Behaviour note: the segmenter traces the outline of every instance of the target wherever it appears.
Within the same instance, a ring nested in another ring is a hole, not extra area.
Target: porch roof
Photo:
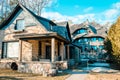
[[[63,41],[67,43],[68,43],[70,42],[63,37],[57,33],[55,32],[50,32],[50,33],[36,34],[37,33],[25,34],[26,33],[16,34],[14,37],[16,38],[25,40],[34,39],[48,38],[55,38],[61,41]]]

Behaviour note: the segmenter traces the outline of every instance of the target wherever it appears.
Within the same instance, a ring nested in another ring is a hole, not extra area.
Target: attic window
[[[20,19],[16,20],[16,23],[15,30],[23,30],[25,28],[25,24],[24,19]]]

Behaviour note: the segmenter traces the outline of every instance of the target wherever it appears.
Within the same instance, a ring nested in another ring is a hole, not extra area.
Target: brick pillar
[[[51,41],[51,61],[54,62],[55,60],[55,38],[52,38]]]

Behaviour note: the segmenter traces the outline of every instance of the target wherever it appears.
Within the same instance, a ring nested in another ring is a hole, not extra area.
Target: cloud
[[[104,11],[102,14],[102,16],[103,16],[105,20],[104,21],[114,22],[120,15],[120,2],[119,2],[112,4],[112,8]]]
[[[83,15],[69,16],[63,15],[57,12],[43,12],[42,16],[48,18],[52,20],[61,21],[73,20],[71,21],[74,23],[80,23],[84,21],[89,18],[89,20],[94,20],[94,16],[96,15],[92,14],[87,14]]]
[[[118,2],[112,5],[114,7],[112,8],[120,9],[120,2]]]
[[[94,7],[89,7],[85,9],[84,8],[83,12],[88,12],[94,9],[92,8]]]
[[[103,13],[105,17],[109,19],[114,17],[118,16],[119,12],[117,9],[109,9],[111,10],[107,10]]]
[[[95,21],[99,23],[104,24],[107,22],[113,23],[115,21],[117,21],[115,20],[119,17],[117,16],[120,16],[120,5],[119,7],[120,3],[119,1],[118,3],[116,3],[112,4],[110,9],[104,10],[103,12],[97,13],[91,13],[93,14],[89,13],[83,14],[72,16],[62,15],[61,13],[55,12],[50,12],[44,11],[42,14],[42,16],[48,18],[52,20],[55,20],[59,22],[60,21],[65,21],[72,20],[73,23],[81,23],[86,20],[88,19],[90,21]],[[93,9],[92,7],[88,7],[90,8],[86,8],[85,11],[85,12],[89,11]]]

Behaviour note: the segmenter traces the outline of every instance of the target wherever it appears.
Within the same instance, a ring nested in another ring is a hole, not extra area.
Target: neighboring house
[[[104,54],[104,41],[106,34],[107,36],[106,31],[107,29],[104,27],[94,22],[89,22],[88,20],[80,24],[75,24],[70,27],[71,37],[72,35],[72,41],[74,44],[79,46],[80,48],[81,46],[81,50],[80,54],[81,58],[102,58],[102,56],[100,55]]]
[[[17,64],[15,65],[14,63],[13,67],[17,65],[18,69],[18,71],[22,72],[37,73],[43,73],[43,71],[49,73],[50,70],[54,68],[61,69],[67,69],[68,67],[69,55],[70,57],[69,50],[69,44],[71,39],[70,38],[68,22],[65,26],[61,25],[58,25],[50,20],[44,18],[36,15],[31,11],[25,7],[19,4],[17,6],[11,14],[0,26],[0,38],[0,48],[1,54],[0,52],[1,58],[0,62],[3,63],[7,63],[14,62]],[[6,67],[5,65],[1,64],[0,64],[1,65],[0,67]],[[8,65],[10,64],[6,64]],[[9,67],[11,66],[7,66]]]

